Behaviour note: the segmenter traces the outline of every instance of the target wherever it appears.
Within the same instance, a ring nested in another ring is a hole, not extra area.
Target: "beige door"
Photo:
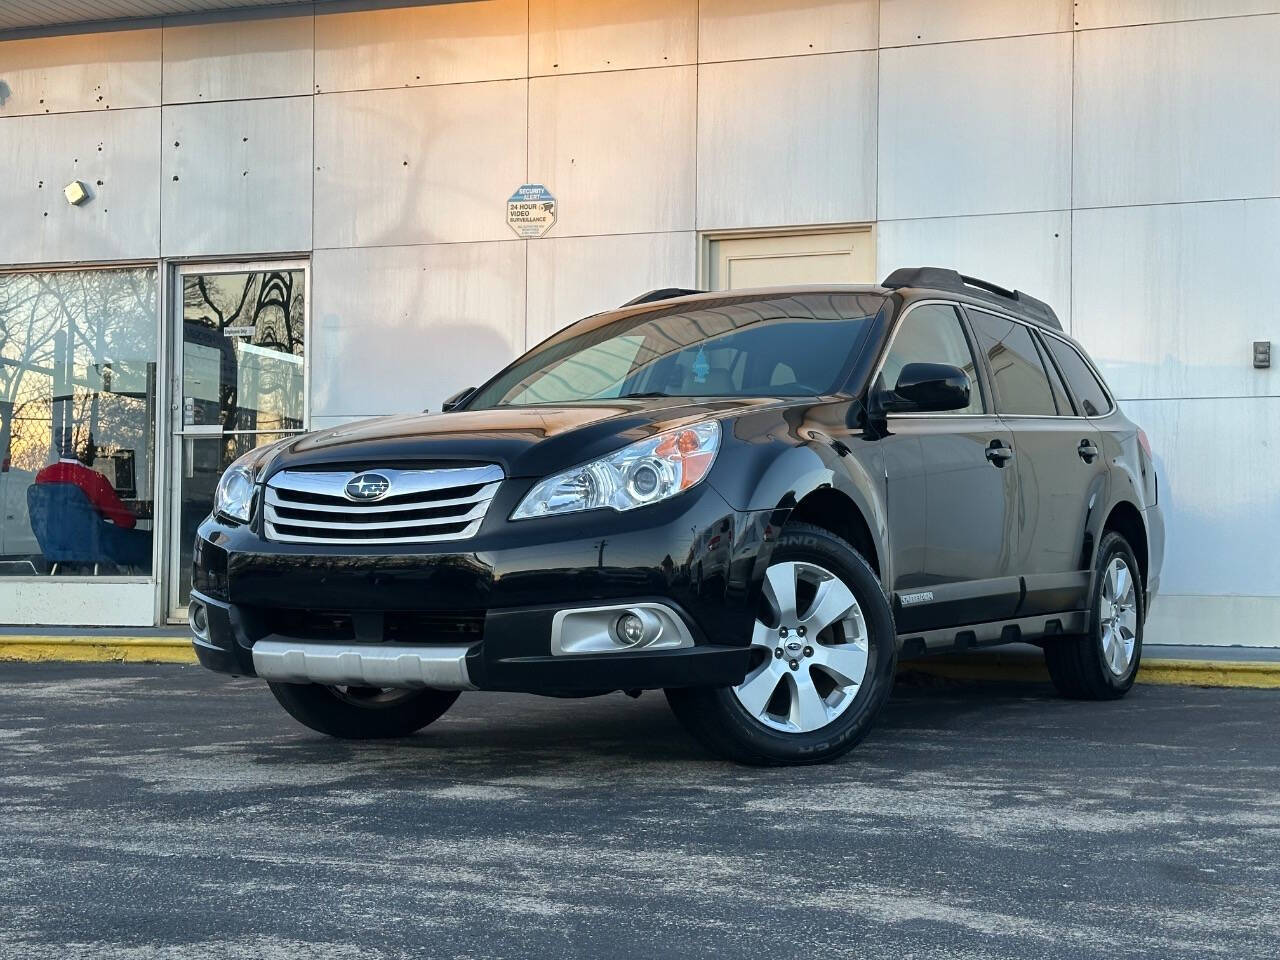
[[[711,239],[709,243],[707,262],[707,284],[710,289],[738,289],[786,285],[840,283],[875,283],[875,252],[872,234],[869,227],[828,232]]]

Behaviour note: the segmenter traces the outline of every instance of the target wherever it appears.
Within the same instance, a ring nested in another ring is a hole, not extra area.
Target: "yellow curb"
[[[34,636],[0,635],[0,661],[30,661],[99,662],[110,661],[190,664],[197,662],[190,640],[183,637],[139,637],[117,636],[88,637],[78,636]]]
[[[1280,663],[1243,661],[1196,661],[1165,659],[1143,661],[1139,670],[1137,681],[1143,683],[1173,685],[1228,687],[1244,687],[1262,689],[1280,689]]]
[[[1138,683],[1156,685],[1251,688],[1256,689],[1280,689],[1280,662],[1149,659],[1142,662],[1137,678]],[[1049,682],[1049,677],[1043,663],[1033,658],[1003,658],[998,655],[991,657],[948,657],[927,658],[900,663],[899,672],[914,672],[951,679],[978,680],[1007,680],[1025,682]]]

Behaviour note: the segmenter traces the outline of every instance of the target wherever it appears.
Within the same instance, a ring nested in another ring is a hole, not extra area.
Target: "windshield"
[[[816,293],[768,298],[730,298],[641,312],[577,334],[572,327],[531,351],[465,403],[466,409],[578,402],[644,396],[712,397],[815,396],[840,389],[885,297],[868,293]]]

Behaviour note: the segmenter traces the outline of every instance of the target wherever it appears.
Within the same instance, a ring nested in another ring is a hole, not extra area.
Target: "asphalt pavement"
[[[407,741],[358,744],[331,741],[293,724],[261,685],[181,666],[0,663],[0,958],[368,958],[856,957],[931,958],[1275,958],[1280,955],[1280,692],[1139,686],[1122,702],[1100,704],[1059,701],[1047,687],[902,678],[877,730],[847,759],[824,767],[758,770],[709,759],[677,726],[660,694],[568,701],[488,694],[465,694],[443,720]]]

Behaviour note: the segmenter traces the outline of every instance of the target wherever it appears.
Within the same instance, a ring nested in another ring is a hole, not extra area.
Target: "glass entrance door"
[[[173,416],[172,536],[169,609],[172,617],[183,617],[191,584],[192,551],[198,525],[211,511],[216,483],[227,466],[247,451],[305,429],[307,414],[307,266],[303,262],[272,264],[185,265],[178,270],[173,315],[177,324]]]

